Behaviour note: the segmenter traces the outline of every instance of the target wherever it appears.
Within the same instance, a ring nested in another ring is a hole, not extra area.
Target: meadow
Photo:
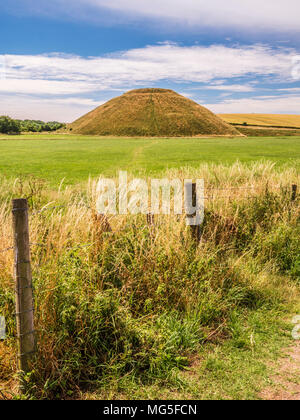
[[[267,126],[290,127],[300,128],[300,115],[274,114],[220,114],[219,116],[225,121],[229,123],[242,124],[246,123],[249,125]]]
[[[197,168],[201,163],[232,164],[236,162],[249,163],[264,159],[275,163],[280,166],[300,167],[300,137],[266,137],[248,138],[244,137],[234,138],[166,138],[162,139],[152,138],[118,138],[68,135],[56,134],[44,134],[40,135],[0,136],[0,173],[6,177],[11,178],[27,175],[32,175],[46,180],[52,185],[58,185],[64,179],[65,184],[74,184],[86,181],[89,176],[96,177],[100,174],[114,176],[120,170],[127,170],[135,174],[141,173],[156,175],[169,168],[179,168],[187,166]]]
[[[291,184],[300,185],[299,163],[300,138],[127,139],[66,136],[58,135],[2,137],[0,144],[1,187],[0,192],[0,249],[11,248],[12,240],[10,203],[12,198],[28,197],[30,208],[31,253],[35,302],[35,317],[38,345],[31,372],[27,377],[27,395],[18,397],[16,382],[16,334],[14,297],[13,254],[11,250],[0,253],[0,313],[6,317],[8,338],[0,343],[0,396],[7,398],[56,399],[175,399],[257,399],[264,388],[272,383],[273,368],[285,347],[293,343],[290,320],[300,311],[300,250],[299,195],[291,201]],[[95,213],[95,195],[96,177],[100,174],[116,176],[119,169],[128,170],[131,176],[159,174],[168,178],[205,178],[207,195],[201,243],[196,243],[186,226],[184,217],[156,216],[154,225],[149,226],[144,215],[111,216],[108,220],[112,230]]]

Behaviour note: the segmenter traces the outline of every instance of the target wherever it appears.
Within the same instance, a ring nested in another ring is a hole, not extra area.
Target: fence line
[[[93,243],[89,243],[89,244],[80,245],[76,245],[72,246],[66,248],[66,250],[77,249],[81,248],[85,248],[93,245]],[[50,245],[47,244],[31,243],[29,245],[30,247],[35,246],[43,247],[46,248]],[[14,250],[14,249],[13,245],[12,247],[6,248],[2,250],[0,250],[0,253],[3,253]]]
[[[226,191],[237,190],[251,190],[255,189],[255,186],[251,186],[253,187],[236,187],[220,188],[216,187],[210,188],[206,188],[206,190]],[[286,188],[281,185],[282,186],[272,186],[271,189],[279,189]]]
[[[21,373],[20,378],[21,391],[25,390],[24,379],[24,375],[30,371],[30,365],[31,359],[36,350],[36,343],[34,323],[34,312],[33,289],[31,267],[31,257],[30,249],[35,246],[47,248],[49,244],[29,242],[29,220],[28,203],[26,199],[13,200],[13,207],[12,211],[13,217],[14,246],[8,247],[0,250],[1,254],[9,251],[14,250],[15,259],[14,263],[15,275],[15,284],[16,310],[15,314],[17,323],[17,333],[19,348],[18,354],[19,368]],[[191,234],[194,240],[199,243],[201,239],[202,233],[200,226],[191,226],[190,227]],[[196,208],[198,201],[196,184],[192,183],[192,199],[193,207]],[[155,219],[153,214],[147,214],[147,222],[149,228],[155,226]],[[297,184],[292,185],[292,193],[290,199],[292,203],[296,201],[297,195]],[[43,213],[43,211],[69,207],[66,205],[62,206],[46,207],[39,211],[31,214]],[[83,244],[65,248],[67,249],[82,249],[93,245],[93,243]],[[196,213],[192,214],[185,215],[190,221],[194,218]],[[234,190],[235,188],[229,189],[219,189],[222,190]],[[247,190],[252,188],[236,188]],[[246,198],[257,198],[257,196],[249,197]],[[83,206],[90,209],[88,206]]]
[[[206,191],[237,191],[242,190],[247,191],[252,190],[256,187],[233,187],[229,188],[207,188]],[[57,205],[59,206],[45,207],[40,210],[35,211],[28,214],[31,215],[40,214],[46,211],[49,211],[60,208],[67,208],[72,206],[70,205]],[[220,198],[230,198],[233,196],[227,195],[216,195],[214,194],[209,196],[199,197],[206,200],[214,200]],[[293,183],[292,188],[291,202],[295,201],[297,196],[297,185]],[[154,225],[154,215],[150,213],[147,216],[147,225]],[[13,250],[15,248],[12,246],[0,250],[0,254]],[[89,244],[87,245],[77,245],[73,247],[69,247],[66,249],[80,248],[87,247],[93,244]],[[29,246],[35,246],[48,247],[44,244],[34,243],[30,243]],[[252,196],[248,195],[243,198],[252,199],[256,199],[259,195],[254,195]],[[273,186],[269,189],[278,189],[287,188],[287,186],[283,187],[284,186]],[[92,210],[90,206],[84,204],[77,207],[83,207]]]
[[[5,248],[1,250],[0,249],[0,253],[4,253],[10,251],[8,250],[13,250],[14,249],[13,245],[12,247]]]
[[[218,188],[219,187],[206,188],[206,191],[236,191],[240,190],[249,191],[255,189],[255,185],[250,187],[238,187]],[[43,213],[43,212],[60,208],[67,208],[72,206],[70,205],[58,205],[56,206],[48,207],[46,206],[40,210],[33,211],[33,212],[29,214],[32,215]],[[287,188],[287,186],[285,186],[285,187],[281,185],[282,186],[274,186],[270,187],[270,190],[274,189],[278,189]],[[82,204],[77,207],[83,207],[92,210],[92,209],[93,208],[86,204]],[[203,197],[206,199],[210,199],[213,197]],[[224,195],[220,197],[229,197]],[[297,191],[297,185],[296,187],[295,185],[296,189]]]

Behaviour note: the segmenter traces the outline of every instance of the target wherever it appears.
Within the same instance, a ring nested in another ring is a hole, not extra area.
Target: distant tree
[[[52,131],[51,126],[47,123],[42,126],[42,131]]]
[[[28,131],[33,132],[37,132],[37,128],[38,126],[33,122],[29,122],[27,128],[28,126]]]
[[[14,120],[7,116],[0,116],[0,133],[7,134],[20,134],[21,130],[21,125],[19,121],[18,120]]]
[[[64,125],[66,124],[58,122],[54,121],[50,122],[46,122],[39,120],[23,120],[25,121],[20,121],[21,126],[21,130],[24,132],[41,132],[45,131],[49,132],[54,131],[66,126]]]

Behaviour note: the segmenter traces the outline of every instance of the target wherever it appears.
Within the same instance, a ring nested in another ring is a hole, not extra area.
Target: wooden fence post
[[[147,216],[147,222],[149,226],[154,226],[155,222],[155,218],[153,214],[148,213]]]
[[[200,243],[201,240],[202,233],[201,230],[201,226],[199,225],[190,225],[191,232],[193,239]],[[196,208],[198,204],[197,193],[197,185],[196,183],[192,183],[192,207]],[[192,221],[196,215],[196,212],[192,214],[187,214],[187,218],[191,220]],[[191,189],[191,184],[186,184],[186,190],[185,192],[187,196],[189,189],[190,187]],[[188,211],[188,212],[193,210],[190,209],[186,210]]]
[[[297,186],[298,185],[294,184],[292,186],[292,195],[291,200],[292,202],[296,200],[297,192]]]
[[[24,391],[24,386],[23,375],[31,371],[30,361],[35,351],[34,313],[31,266],[30,259],[29,227],[28,214],[28,204],[26,199],[17,199],[12,201],[14,243],[15,271],[16,314],[18,342],[18,365],[21,375],[21,391]]]

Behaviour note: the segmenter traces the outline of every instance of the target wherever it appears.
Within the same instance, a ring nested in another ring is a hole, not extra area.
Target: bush
[[[63,123],[58,122],[54,121],[45,123],[45,122],[38,120],[23,120],[25,121],[20,121],[21,127],[23,132],[50,132],[58,130],[67,126]]]
[[[0,133],[7,134],[20,134],[21,130],[21,126],[19,122],[16,120],[11,119],[10,117],[4,116],[0,116]]]

